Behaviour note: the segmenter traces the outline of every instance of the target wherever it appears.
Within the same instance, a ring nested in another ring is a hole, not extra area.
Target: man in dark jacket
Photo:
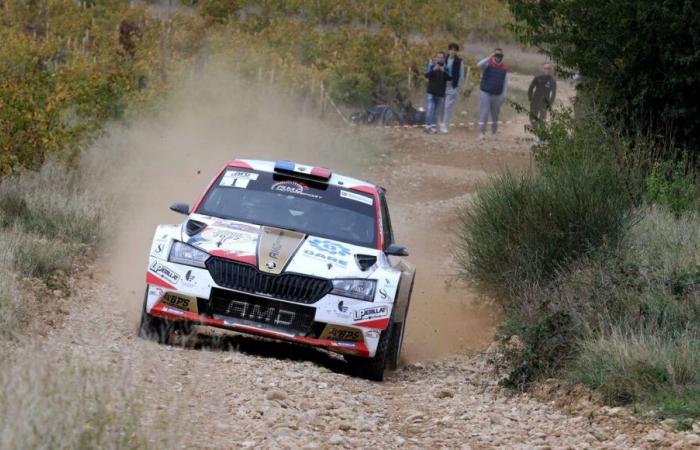
[[[459,92],[464,84],[465,72],[465,67],[462,60],[458,55],[459,45],[453,42],[448,45],[448,53],[445,65],[451,77],[451,81],[447,85],[444,104],[444,112],[441,118],[440,131],[443,133],[448,133],[448,127],[454,106],[457,101]]]
[[[436,125],[438,117],[444,103],[445,95],[448,81],[453,80],[445,65],[445,52],[438,52],[434,61],[430,62],[425,72],[425,76],[428,80],[427,95],[426,131],[434,134],[437,132]]]
[[[492,132],[495,136],[498,127],[497,123],[501,107],[506,97],[507,89],[507,66],[503,61],[504,56],[502,49],[496,48],[492,54],[478,62],[477,66],[483,71],[480,90],[479,130],[480,132],[479,139],[484,140],[486,127],[491,117]]]
[[[530,102],[530,123],[534,129],[546,120],[548,111],[552,106],[556,97],[556,81],[552,74],[552,68],[551,64],[546,63],[542,65],[541,74],[537,75],[532,81],[528,90],[528,98]]]

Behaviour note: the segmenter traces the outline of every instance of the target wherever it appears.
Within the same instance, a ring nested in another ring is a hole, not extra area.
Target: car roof
[[[366,181],[332,172],[331,178],[328,181],[328,183],[334,185],[346,188],[369,188],[374,191],[378,191],[384,190],[379,186]],[[227,166],[243,168],[247,166],[257,171],[261,171],[273,173],[275,167],[276,161],[259,160],[249,159],[236,159],[228,162]],[[306,165],[310,168],[315,167],[312,165]]]

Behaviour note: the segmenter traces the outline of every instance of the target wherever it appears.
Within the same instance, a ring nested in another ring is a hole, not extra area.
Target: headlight
[[[338,295],[366,301],[373,301],[376,285],[376,280],[358,279],[340,279],[332,281],[333,285],[333,289],[332,293]]]
[[[175,242],[171,248],[168,260],[175,263],[198,267],[205,268],[205,262],[208,258],[209,254],[196,248],[181,242]]]

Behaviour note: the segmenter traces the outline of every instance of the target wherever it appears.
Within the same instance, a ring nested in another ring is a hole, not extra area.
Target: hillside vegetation
[[[507,38],[508,11],[498,1],[462,2],[447,0],[428,3],[414,0],[336,2],[331,0],[278,2],[208,0],[164,12],[153,6],[133,6],[126,0],[87,1],[61,0],[8,0],[0,3],[0,138],[0,176],[21,167],[37,169],[50,154],[72,161],[109,120],[136,117],[145,110],[155,113],[158,99],[186,75],[201,69],[214,59],[239,75],[270,82],[307,97],[315,105],[326,95],[342,103],[367,105],[373,101],[390,101],[406,98],[412,86],[420,82],[424,64],[437,48],[444,48],[451,39],[462,43],[467,37]]]
[[[508,1],[521,38],[540,47],[566,70],[579,70],[582,77],[573,111],[557,112],[548,124],[538,124],[534,130],[542,144],[533,148],[537,171],[503,175],[494,179],[463,212],[459,255],[463,278],[472,281],[502,304],[506,313],[499,335],[510,374],[506,384],[522,389],[538,379],[555,376],[582,383],[597,391],[606,403],[634,405],[659,417],[676,417],[679,429],[688,429],[700,413],[700,189],[695,128],[684,126],[698,106],[691,96],[677,96],[683,90],[698,92],[700,81],[686,72],[698,59],[688,54],[688,47],[673,45],[691,39],[688,10],[669,8],[665,2],[640,2],[633,11],[605,2],[551,2],[546,5],[516,0]],[[601,31],[615,34],[615,39],[600,38]],[[664,32],[640,33],[640,28]]]

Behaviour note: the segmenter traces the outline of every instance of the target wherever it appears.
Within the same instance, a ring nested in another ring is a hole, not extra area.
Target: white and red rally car
[[[175,203],[170,209],[188,216],[182,224],[158,226],[151,247],[146,280],[147,286],[139,332],[140,336],[165,343],[174,331],[189,333],[194,325],[203,325],[317,346],[343,354],[363,377],[382,381],[385,367],[396,368],[399,359],[415,273],[414,268],[400,257],[408,256],[405,248],[395,244],[384,189],[364,181],[332,173],[328,169],[297,164],[287,161],[233,160],[224,166],[192,210],[185,204]]]

